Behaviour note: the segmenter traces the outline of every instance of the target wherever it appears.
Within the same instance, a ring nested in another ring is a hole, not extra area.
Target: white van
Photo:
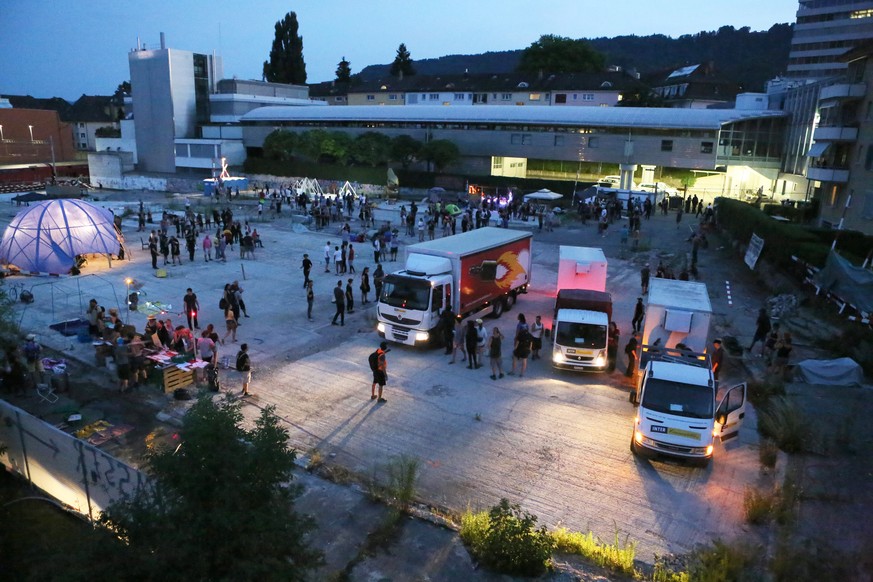
[[[663,182],[658,181],[658,182],[643,183],[639,185],[639,190],[649,192],[655,192],[662,193],[668,196],[675,196],[680,195],[680,192],[676,189]]]

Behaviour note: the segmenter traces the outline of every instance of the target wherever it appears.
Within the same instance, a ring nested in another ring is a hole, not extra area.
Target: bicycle
[[[25,285],[23,282],[5,283],[4,281],[3,290],[7,298],[13,302],[18,302],[21,292],[25,290]]]

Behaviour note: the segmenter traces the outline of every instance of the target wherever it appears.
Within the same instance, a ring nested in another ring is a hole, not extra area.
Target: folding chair
[[[49,404],[53,404],[57,402],[59,398],[54,392],[54,387],[50,384],[37,384],[37,393],[41,400],[48,402]]]

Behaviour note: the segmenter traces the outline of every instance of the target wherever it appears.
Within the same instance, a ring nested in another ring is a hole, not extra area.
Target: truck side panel
[[[506,294],[513,290],[530,283],[531,261],[531,237],[461,257],[460,263],[459,308],[460,313],[466,313],[479,308],[495,298]]]

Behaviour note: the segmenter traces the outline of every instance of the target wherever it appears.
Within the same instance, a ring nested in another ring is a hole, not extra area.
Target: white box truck
[[[702,465],[708,464],[712,457],[716,437],[723,441],[738,436],[744,418],[747,393],[746,383],[730,387],[716,404],[717,385],[713,378],[708,354],[672,348],[650,348],[648,358],[641,371],[637,392],[631,392],[631,400],[638,405],[630,445],[632,453],[647,456],[664,456],[682,459]]]
[[[490,316],[498,317],[515,303],[518,294],[526,292],[531,278],[531,233],[492,227],[485,227],[460,234],[412,245],[408,249],[405,269],[386,275],[377,307],[377,330],[386,340],[411,345],[420,345],[438,342],[440,338],[434,337],[442,313],[448,306],[460,318]]]
[[[559,251],[558,281],[557,290],[572,289],[583,289],[604,292],[606,288],[608,262],[601,248],[596,248],[561,245]]]
[[[650,283],[641,345],[666,348],[679,348],[697,352],[706,352],[712,311],[711,304],[705,283],[659,278],[652,278]]]

